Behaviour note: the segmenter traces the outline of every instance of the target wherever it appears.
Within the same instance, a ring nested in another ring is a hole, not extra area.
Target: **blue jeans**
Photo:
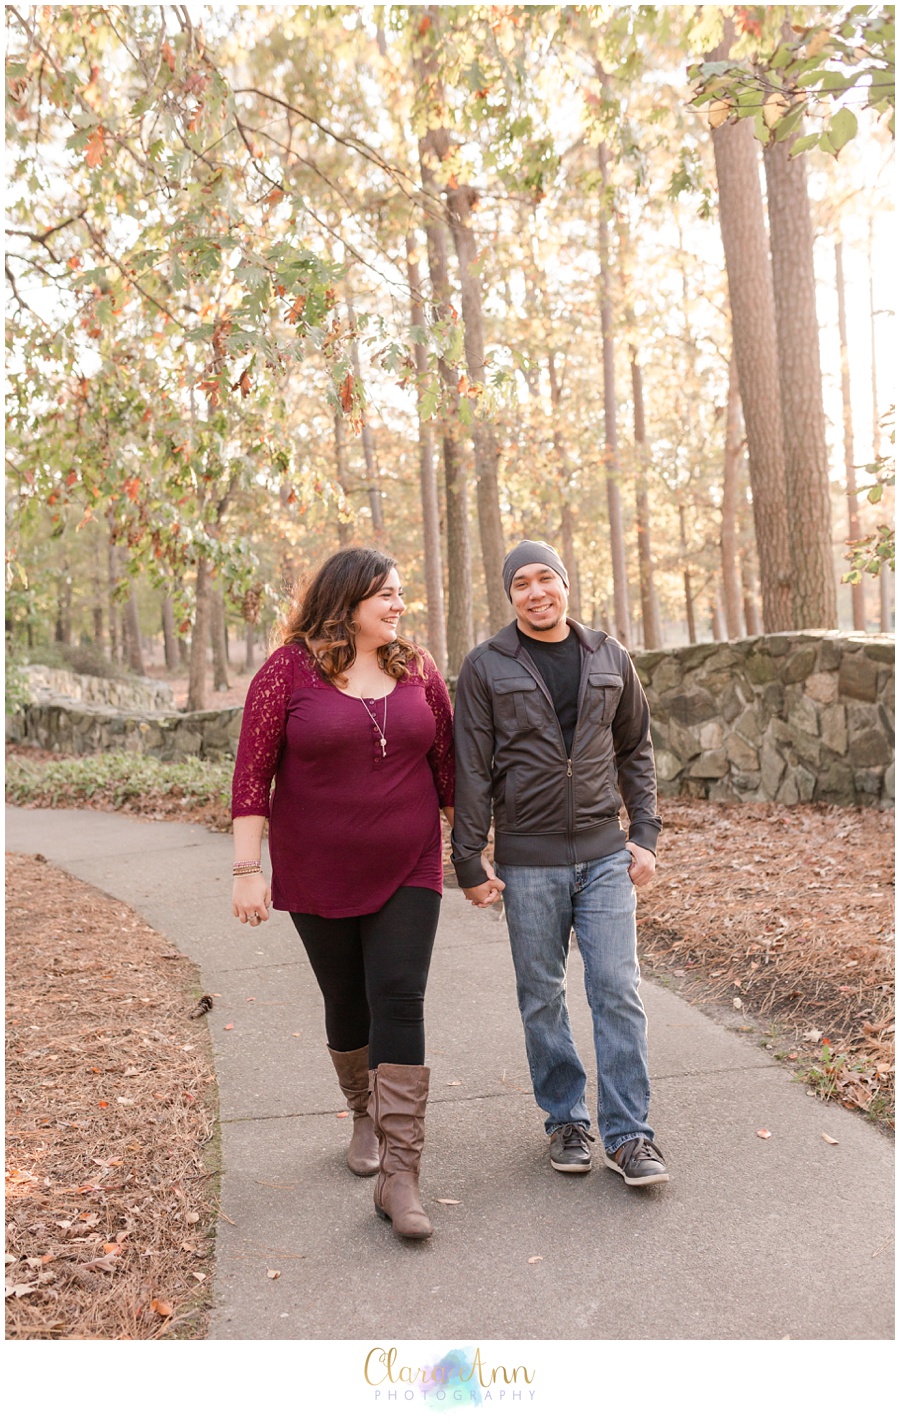
[[[624,850],[594,861],[567,866],[532,867],[497,864],[497,875],[507,884],[503,896],[517,983],[518,998],[535,1098],[547,1115],[545,1126],[548,1134],[566,1122],[591,1125],[585,1099],[586,1075],[573,1041],[566,1001],[566,971],[570,936],[573,926],[583,961],[586,993],[592,1014],[598,1078],[598,1125],[605,1150],[612,1154],[624,1141],[641,1136],[654,1139],[647,1122],[650,1097],[645,1013],[638,991],[640,976],[636,951],[635,892],[628,873],[632,854]]]

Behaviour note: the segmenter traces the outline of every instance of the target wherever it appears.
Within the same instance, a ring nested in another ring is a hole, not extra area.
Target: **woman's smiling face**
[[[384,646],[392,642],[396,635],[398,621],[405,609],[400,578],[396,568],[391,568],[375,592],[359,602],[351,615],[356,626],[355,640],[358,651],[367,651]]]

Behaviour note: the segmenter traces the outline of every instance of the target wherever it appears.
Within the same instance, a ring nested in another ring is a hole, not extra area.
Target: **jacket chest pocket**
[[[622,694],[624,686],[623,678],[617,674],[597,672],[588,674],[588,715],[592,720],[604,725],[611,723]]]
[[[540,725],[540,691],[534,679],[524,674],[505,678],[497,679],[494,685],[494,711],[496,724],[506,731],[527,730]]]

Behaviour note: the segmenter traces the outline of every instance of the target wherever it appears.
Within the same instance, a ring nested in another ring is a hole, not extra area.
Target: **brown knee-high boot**
[[[353,1132],[347,1152],[347,1162],[351,1171],[358,1176],[370,1176],[378,1171],[379,1163],[378,1145],[371,1117],[368,1112],[369,1094],[368,1046],[347,1052],[335,1051],[329,1047],[329,1052],[335,1068],[340,1086],[348,1106],[353,1111]]]
[[[430,1070],[424,1065],[381,1064],[370,1073],[370,1106],[380,1150],[380,1162],[374,1197],[377,1215],[392,1221],[394,1233],[404,1237],[423,1239],[432,1235],[432,1227],[422,1205],[418,1186],[419,1164],[424,1143],[424,1120],[428,1094]]]

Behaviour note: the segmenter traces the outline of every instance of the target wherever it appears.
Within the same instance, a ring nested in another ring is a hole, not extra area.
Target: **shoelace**
[[[658,1163],[664,1162],[661,1154],[651,1141],[644,1138],[627,1141],[622,1147],[620,1162],[623,1167],[636,1160],[645,1160]]]
[[[564,1146],[569,1146],[570,1140],[574,1138],[578,1140],[582,1143],[586,1140],[592,1142],[596,1141],[583,1125],[573,1123],[569,1123],[564,1125],[558,1130]]]

